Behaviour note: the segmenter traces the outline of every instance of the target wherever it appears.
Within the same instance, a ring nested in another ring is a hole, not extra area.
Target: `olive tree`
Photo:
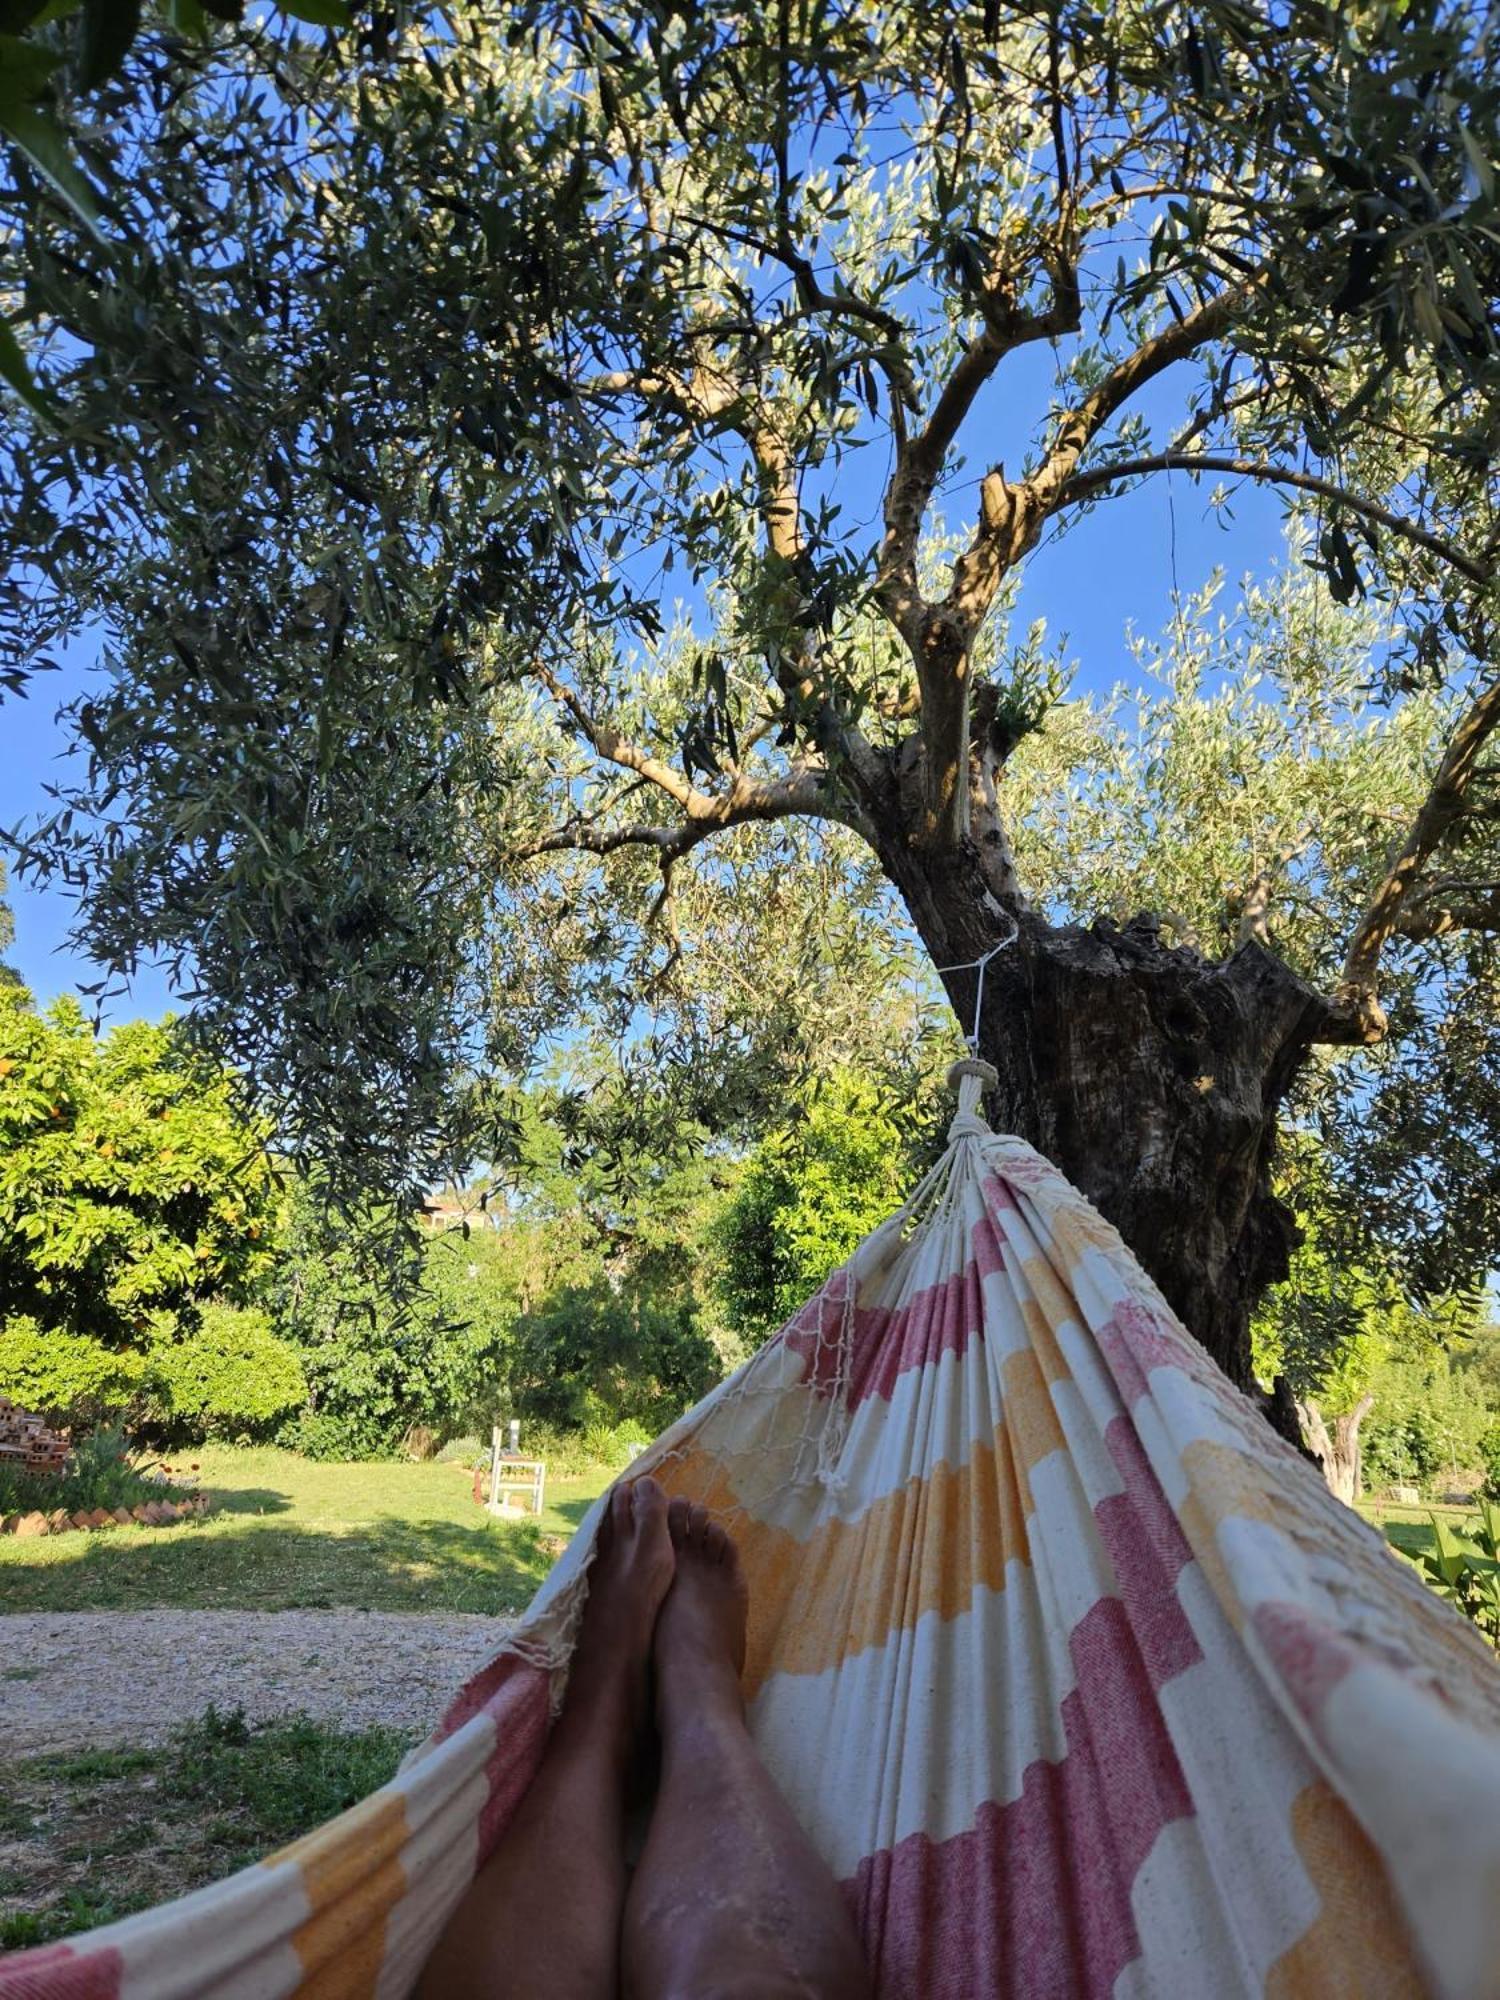
[[[1389,1029],[1385,964],[1406,942],[1490,934],[1498,922],[1484,746],[1500,713],[1493,658],[1497,71],[1473,11],[1447,4],[982,5],[662,4],[414,8],[378,54],[234,30],[195,55],[144,36],[91,110],[113,226],[92,234],[24,173],[1,199],[32,367],[57,413],[46,433],[19,429],[8,481],[12,678],[83,618],[108,628],[113,682],[76,711],[92,774],[21,854],[80,889],[88,935],[113,964],[149,945],[196,967],[203,1019],[254,1061],[268,1091],[388,1174],[453,1142],[456,1080],[523,1055],[591,987],[626,1025],[702,1023],[729,977],[691,966],[694,941],[732,908],[813,937],[818,870],[879,877],[969,1024],[987,959],[978,1044],[998,1073],[993,1115],[1043,1148],[1118,1225],[1209,1351],[1247,1382],[1251,1302],[1285,1267],[1292,1224],[1269,1184],[1278,1110],[1315,1050],[1373,1044]],[[1145,480],[1266,484],[1306,507],[1330,594],[1380,605],[1390,629],[1372,669],[1389,695],[1446,689],[1453,724],[1349,918],[1336,965],[1312,978],[1275,948],[1265,868],[1229,885],[1237,921],[1206,949],[1159,919],[1049,907],[1032,889],[1006,770],[1048,707],[1048,666],[996,622],[1032,552]]]

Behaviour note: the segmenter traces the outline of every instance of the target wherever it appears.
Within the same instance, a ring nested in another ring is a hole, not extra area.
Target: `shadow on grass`
[[[223,1486],[206,1481],[202,1489],[207,1494],[214,1509],[225,1513],[242,1514],[277,1514],[292,1511],[295,1502],[286,1494],[272,1489]]]
[[[499,1615],[521,1611],[552,1566],[554,1556],[533,1524],[415,1522],[388,1515],[338,1533],[295,1527],[241,1513],[230,1523],[221,1520],[148,1533],[129,1530],[78,1538],[85,1546],[70,1560],[26,1560],[18,1553],[5,1564],[0,1591],[6,1612],[164,1608],[231,1609],[348,1608],[426,1613],[465,1612]]]

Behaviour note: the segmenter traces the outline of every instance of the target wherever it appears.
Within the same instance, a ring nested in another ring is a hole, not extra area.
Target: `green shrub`
[[[308,1387],[297,1351],[273,1333],[268,1316],[261,1311],[213,1303],[202,1308],[198,1326],[185,1335],[165,1339],[150,1350],[148,1377],[155,1419],[172,1435],[195,1438],[264,1434],[277,1419],[304,1402]]]
[[[476,1437],[463,1436],[448,1440],[437,1452],[436,1458],[439,1463],[455,1463],[472,1466],[487,1460],[489,1447]]]
[[[1486,1500],[1477,1519],[1465,1523],[1463,1535],[1455,1534],[1439,1516],[1432,1515],[1434,1547],[1420,1555],[1420,1565],[1430,1585],[1478,1628],[1489,1641],[1500,1650],[1500,1510]]]
[[[1485,1472],[1484,1495],[1492,1501],[1500,1501],[1500,1422],[1493,1424],[1482,1434],[1479,1444],[1480,1457]]]
[[[646,1446],[651,1440],[644,1426],[631,1422],[613,1426],[600,1423],[591,1424],[578,1434],[577,1444],[580,1451],[590,1464],[620,1469],[630,1462],[634,1448]]]
[[[65,1495],[66,1477],[30,1471],[23,1467],[0,1460],[0,1515],[25,1514],[37,1511],[50,1512],[60,1507],[72,1513],[85,1504],[81,1501],[74,1503]]]
[[[10,1317],[0,1329],[0,1394],[5,1394],[22,1407],[62,1423],[87,1424],[119,1414],[132,1402],[140,1387],[146,1366],[145,1356],[136,1351],[112,1349],[90,1335],[43,1328],[33,1317]]]
[[[302,1411],[278,1429],[275,1440],[285,1448],[313,1460],[328,1462],[337,1462],[395,1456],[394,1450],[377,1446],[365,1448],[356,1427],[350,1426],[342,1413],[327,1414],[317,1411]],[[351,1447],[351,1434],[356,1441]]]
[[[906,1113],[883,1102],[878,1088],[867,1078],[844,1070],[825,1080],[816,1094],[808,1095],[786,1125],[760,1143],[719,1226],[725,1304],[732,1322],[753,1345],[776,1330],[854,1249],[864,1236],[898,1207],[909,1191],[924,1135]]]
[[[613,1426],[596,1421],[588,1425],[579,1434],[579,1447],[591,1463],[608,1464],[613,1462],[615,1454],[615,1434]]]

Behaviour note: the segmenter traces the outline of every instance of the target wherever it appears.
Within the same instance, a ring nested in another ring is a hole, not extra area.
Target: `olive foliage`
[[[1486,795],[1476,756],[1500,707],[1493,680],[1498,74],[1473,11],[1446,1],[1038,7],[718,0],[690,9],[642,2],[601,8],[412,6],[380,46],[227,26],[196,45],[148,31],[87,98],[58,83],[57,120],[88,151],[110,226],[96,230],[20,161],[0,194],[0,245],[48,426],[17,406],[0,483],[11,562],[0,672],[14,687],[81,631],[102,633],[108,672],[72,715],[89,773],[19,845],[20,865],[75,889],[91,950],[118,969],[150,949],[180,967],[201,1029],[244,1063],[294,1148],[319,1150],[336,1182],[398,1187],[505,1149],[510,1129],[486,1078],[521,1071],[588,1019],[690,1083],[757,1073],[772,1092],[841,1036],[883,941],[837,914],[863,905],[900,930],[881,876],[904,843],[937,852],[969,838],[971,748],[995,814],[994,779],[1045,708],[1032,652],[1002,641],[992,615],[1032,549],[1149,477],[1264,481],[1306,502],[1329,595],[1387,619],[1375,689],[1445,708],[1459,736],[1425,743],[1442,795],[1412,793],[1406,864],[1363,872],[1368,898],[1320,948],[1353,1038],[1381,1032],[1380,959],[1393,936],[1489,935],[1500,912],[1461,850]],[[1047,363],[1030,405],[1002,400],[1025,349]],[[1022,895],[997,821],[995,899]],[[1175,368],[1166,426],[1141,400]]]
[[[1348,935],[1385,868],[1391,843],[1418,811],[1464,698],[1454,690],[1418,689],[1394,706],[1379,700],[1378,667],[1391,645],[1389,612],[1367,604],[1340,606],[1306,566],[1307,534],[1298,530],[1277,573],[1231,594],[1220,577],[1191,599],[1161,636],[1133,635],[1131,682],[1102,697],[1061,702],[1011,759],[1005,782],[1021,868],[1059,922],[1152,911],[1172,942],[1220,959],[1249,936],[1275,951],[1316,988],[1336,978]],[[1439,900],[1432,920],[1393,942],[1384,967],[1391,1031],[1370,1048],[1322,1052],[1301,1071],[1289,1107],[1293,1133],[1316,1138],[1322,1176],[1309,1212],[1355,1266],[1377,1262],[1416,1299],[1479,1283],[1500,1259],[1500,969],[1492,934],[1443,919]],[[1500,878],[1500,821],[1476,810],[1450,865],[1475,880]],[[1302,1179],[1281,1177],[1299,1215],[1311,1199]]]

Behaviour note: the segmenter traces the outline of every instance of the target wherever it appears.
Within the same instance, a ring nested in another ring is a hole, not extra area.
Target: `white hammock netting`
[[[761,1754],[847,1892],[882,2000],[1348,1996],[1500,1994],[1500,1677],[1493,1654],[1269,1428],[1186,1334],[1112,1228],[1034,1150],[983,1125],[969,1073],[947,1153],[907,1209],[874,1232],[783,1332],[635,1462],[670,1490],[706,1502],[735,1534],[750,1583],[748,1718]],[[495,1662],[462,1690],[436,1732],[385,1789],[276,1857],[166,1907],[0,1963],[0,2000],[403,1995],[539,1764],[582,1607],[601,1500]]]

